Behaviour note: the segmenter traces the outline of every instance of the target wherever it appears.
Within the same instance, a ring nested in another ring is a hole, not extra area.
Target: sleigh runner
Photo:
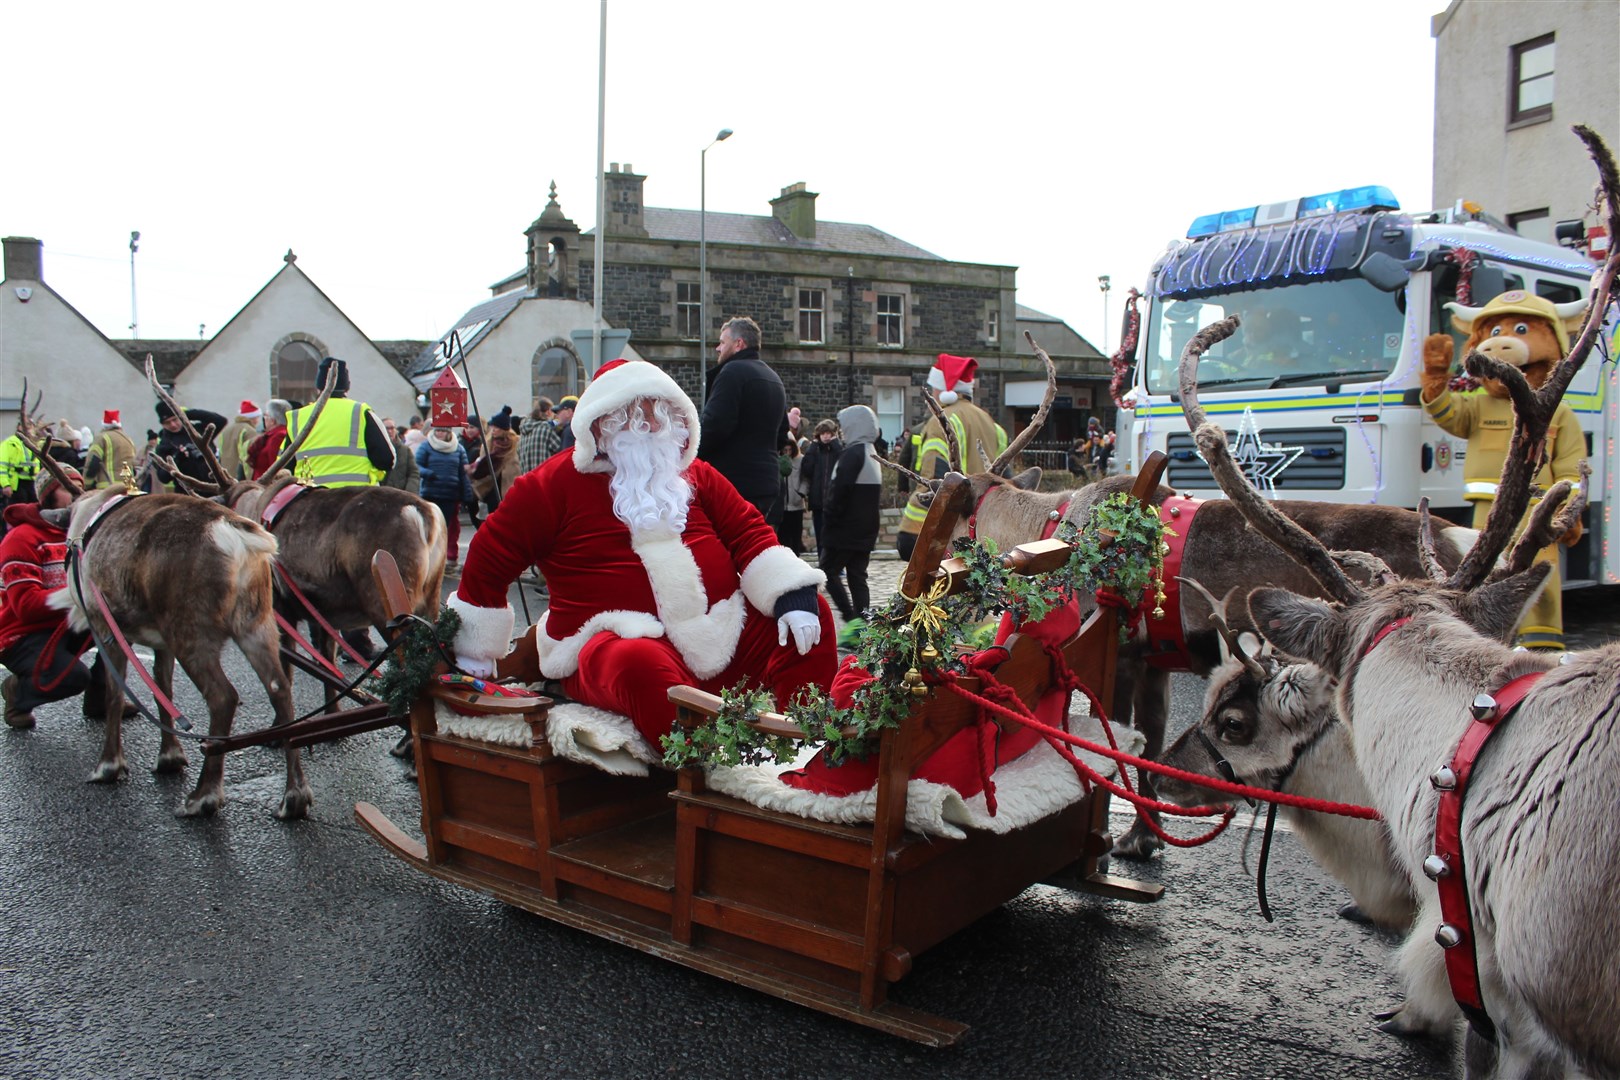
[[[564,707],[551,698],[511,699],[435,683],[416,701],[411,714],[422,804],[422,840],[411,837],[369,803],[356,805],[356,819],[396,855],[419,870],[624,945],[917,1042],[943,1046],[959,1040],[967,1025],[894,1003],[888,993],[922,953],[1040,881],[1120,899],[1154,900],[1162,890],[1110,876],[1101,867],[1111,847],[1107,791],[1078,785],[1068,804],[1003,834],[975,829],[955,838],[908,829],[908,799],[915,800],[917,766],[954,736],[983,719],[972,700],[937,688],[919,698],[903,722],[880,736],[871,823],[851,824],[767,809],[716,789],[700,767],[620,776],[558,754],[547,721]],[[942,564],[954,523],[973,509],[966,480],[953,475],[935,499],[901,589],[914,596],[933,581],[952,592],[966,584],[961,565]],[[1119,609],[1105,605],[1059,650],[1063,661],[1096,700],[1109,701],[1119,637]],[[1046,649],[1028,635],[1014,635],[987,679],[1010,688],[1027,707],[1064,682]],[[709,721],[722,706],[718,696],[679,686],[669,693],[687,730]],[[1018,573],[1041,573],[1063,564],[1069,546],[1047,541],[1008,554]],[[501,676],[539,681],[530,634],[501,665]],[[760,714],[751,724],[769,733],[804,738],[797,728],[775,714]],[[504,730],[507,744],[451,733],[482,721]],[[1137,479],[1136,499],[1151,493],[1163,467],[1161,458]],[[972,690],[980,681],[970,675],[957,681]]]

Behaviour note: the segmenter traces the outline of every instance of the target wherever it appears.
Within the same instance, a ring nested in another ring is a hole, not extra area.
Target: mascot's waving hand
[[[1434,334],[1424,341],[1423,407],[1443,430],[1468,442],[1465,464],[1465,498],[1474,504],[1473,528],[1482,529],[1492,506],[1511,437],[1513,412],[1505,387],[1495,380],[1485,380],[1484,392],[1456,393],[1448,388],[1455,347],[1450,334]],[[1560,305],[1518,289],[1501,294],[1480,309],[1449,302],[1454,327],[1469,335],[1463,352],[1477,351],[1520,368],[1531,386],[1539,389],[1570,348],[1569,332],[1579,327],[1587,305],[1585,299]],[[1536,483],[1544,490],[1562,479],[1579,483],[1579,469],[1585,453],[1584,436],[1570,408],[1561,402],[1553,417]],[[1538,553],[1537,560],[1551,563],[1554,568],[1540,596],[1518,629],[1518,643],[1531,648],[1562,650],[1561,582],[1555,544]],[[1560,541],[1567,546],[1575,544],[1583,532],[1578,521]]]

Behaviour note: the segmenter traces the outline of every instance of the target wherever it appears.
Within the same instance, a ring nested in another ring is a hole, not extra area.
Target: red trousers
[[[770,690],[783,708],[799,688],[811,683],[825,691],[830,686],[837,663],[836,633],[827,601],[818,595],[821,641],[802,657],[790,637],[787,646],[779,646],[776,620],[750,608],[732,662],[714,678],[700,679],[692,673],[671,643],[665,638],[623,638],[608,631],[594,636],[581,650],[577,672],[562,681],[564,692],[576,701],[626,715],[655,749],[674,724],[676,709],[666,696],[670,686],[689,685],[715,694],[740,682]]]

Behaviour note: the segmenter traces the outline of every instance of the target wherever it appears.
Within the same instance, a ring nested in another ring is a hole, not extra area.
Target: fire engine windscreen
[[[1399,358],[1402,340],[1404,294],[1383,292],[1359,277],[1198,296],[1195,300],[1164,296],[1154,298],[1147,321],[1143,363],[1146,388],[1155,395],[1175,392],[1180,355],[1196,332],[1235,312],[1243,323],[1232,337],[1211,347],[1199,365],[1199,388],[1249,390],[1376,381],[1388,375]]]

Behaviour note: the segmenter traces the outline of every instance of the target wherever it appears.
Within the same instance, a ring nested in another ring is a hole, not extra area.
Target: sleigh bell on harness
[[[1441,923],[1437,929],[1434,936],[1436,942],[1444,949],[1454,948],[1463,942],[1464,936],[1460,929],[1448,923]]]
[[[1426,877],[1435,881],[1450,874],[1451,868],[1448,860],[1438,854],[1432,854],[1423,861],[1422,869]]]
[[[1475,721],[1485,721],[1494,719],[1497,711],[1497,702],[1489,693],[1481,693],[1474,698],[1470,706],[1470,713]]]
[[[1431,785],[1438,791],[1450,791],[1456,789],[1457,777],[1451,766],[1443,766],[1432,774],[1430,778]]]

